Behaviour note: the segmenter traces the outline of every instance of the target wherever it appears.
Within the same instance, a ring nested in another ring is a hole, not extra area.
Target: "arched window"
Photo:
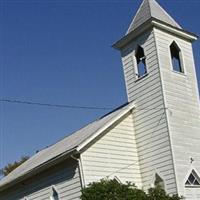
[[[170,46],[171,59],[173,70],[179,72],[183,73],[184,72],[183,67],[181,61],[181,53],[180,49],[176,43],[174,41]]]
[[[164,182],[162,178],[161,178],[156,172],[155,177],[154,185],[159,187],[163,189],[166,188],[164,186]]]
[[[189,176],[185,184],[187,186],[191,186],[192,188],[192,186],[196,187],[200,187],[200,178],[194,170],[193,169]]]
[[[147,73],[146,62],[145,60],[146,58],[144,54],[144,51],[142,47],[140,46],[138,46],[136,52],[135,56],[137,64],[137,74],[138,78],[143,76]]]
[[[56,190],[54,186],[53,185],[51,193],[50,200],[59,200],[58,192]]]

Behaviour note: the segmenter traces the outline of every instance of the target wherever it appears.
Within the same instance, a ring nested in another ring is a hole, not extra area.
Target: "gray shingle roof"
[[[89,124],[83,128],[79,130],[53,145],[48,147],[48,148],[42,150],[33,156],[27,161],[1,180],[0,181],[0,188],[10,183],[15,181],[16,179],[20,178],[29,173],[40,166],[43,165],[49,161],[63,154],[64,153],[71,151],[70,150],[78,148],[80,145],[92,136],[98,131],[107,125],[111,122],[117,120],[119,116],[120,116],[128,112],[133,104],[127,104],[109,113],[103,117]]]
[[[147,21],[151,18],[153,18],[157,19],[177,28],[182,29],[180,25],[161,7],[155,0],[143,0],[143,1],[132,22],[127,32],[127,34],[134,30]]]

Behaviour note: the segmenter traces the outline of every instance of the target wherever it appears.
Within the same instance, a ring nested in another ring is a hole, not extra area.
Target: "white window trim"
[[[186,185],[186,183],[189,177],[192,172],[192,171],[196,171],[195,172],[200,179],[200,176],[198,171],[197,171],[195,167],[191,167],[188,173],[187,173],[185,178],[183,184],[185,188],[200,188],[200,186],[198,185]]]
[[[183,52],[179,44],[176,40],[172,40],[172,42],[171,40],[168,46],[168,53],[170,61],[170,65],[171,71],[177,74],[184,75],[186,75],[186,69],[184,59]],[[174,43],[177,45],[180,50],[179,55],[180,59],[180,63],[182,72],[181,72],[174,70],[172,61],[171,57],[171,53],[170,46]]]
[[[148,75],[148,71],[147,62],[146,62],[147,60],[145,54],[145,47],[144,49],[143,45],[138,44],[135,46],[135,50],[133,52],[133,60],[134,68],[135,76],[135,80],[137,81],[147,76]],[[144,57],[143,57],[145,60],[146,73],[144,75],[140,76],[139,77],[138,66],[136,57],[136,53],[137,51],[139,45],[143,50],[144,52]]]

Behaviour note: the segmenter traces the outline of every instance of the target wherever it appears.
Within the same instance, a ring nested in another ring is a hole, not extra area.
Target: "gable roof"
[[[180,25],[161,7],[155,0],[143,0],[142,4],[141,5],[131,23],[127,32],[127,34],[134,30],[147,21],[152,18],[157,19],[165,23],[177,28],[182,29]]]
[[[53,145],[48,147],[49,148],[44,149],[37,153],[9,174],[0,181],[0,190],[2,190],[9,185],[22,179],[26,177],[30,174],[38,170],[39,168],[49,164],[52,161],[54,161],[59,158],[73,153],[74,152],[80,151],[89,143],[98,137],[102,132],[106,130],[131,110],[135,107],[133,103],[129,103],[122,106],[116,109],[97,120],[89,124],[83,128],[77,131]]]

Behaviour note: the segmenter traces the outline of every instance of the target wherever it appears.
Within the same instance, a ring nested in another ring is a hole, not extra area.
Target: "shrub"
[[[115,179],[111,180],[107,180],[103,179],[99,182],[94,182],[90,184],[86,188],[82,189],[82,193],[81,198],[83,200],[178,200],[182,199],[177,196],[170,197],[170,196],[166,194],[164,190],[159,187],[149,189],[149,191],[147,195],[143,190],[138,189],[134,186],[135,185],[130,183],[124,184],[120,183],[116,180]]]

